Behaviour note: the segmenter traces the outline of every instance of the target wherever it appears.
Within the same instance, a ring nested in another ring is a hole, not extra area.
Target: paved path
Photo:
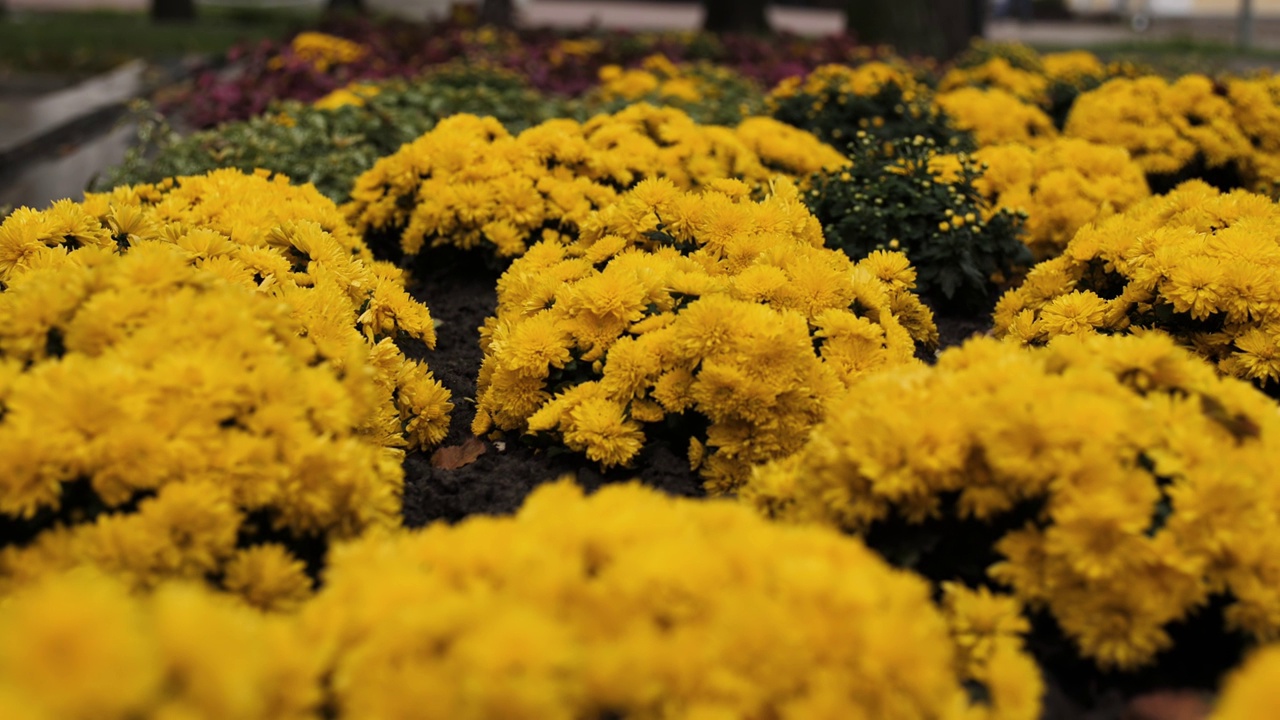
[[[1230,17],[1189,19],[1156,17],[1147,33],[1135,33],[1122,23],[1089,21],[1020,23],[1008,20],[994,20],[988,23],[988,38],[1000,40],[1019,41],[1062,47],[1086,47],[1094,45],[1134,42],[1149,39],[1167,40],[1180,38],[1227,43],[1235,42],[1235,21]],[[669,29],[694,29],[700,25],[702,9],[697,3],[658,3],[635,0],[620,2],[593,2],[589,0],[527,0],[522,3],[525,24],[538,26],[581,27],[594,23],[602,27],[648,30]],[[843,31],[843,17],[839,11],[773,6],[768,13],[775,27],[809,35],[829,34]],[[97,8],[142,11],[149,7],[150,0],[8,0],[9,8],[19,11],[81,10]],[[371,7],[413,18],[424,18],[432,5],[446,4],[451,0],[367,0]],[[1265,17],[1256,22],[1255,47],[1280,50],[1280,17]],[[325,0],[203,0],[212,4],[286,4],[311,3],[318,8]]]

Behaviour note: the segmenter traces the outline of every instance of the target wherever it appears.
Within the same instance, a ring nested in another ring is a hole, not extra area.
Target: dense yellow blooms
[[[0,714],[8,720],[155,720],[170,718],[197,720],[313,720],[321,717],[321,658],[302,642],[303,634],[292,617],[265,615],[194,585],[171,584],[143,598],[130,596],[122,583],[96,573],[82,570],[37,582],[0,602]]]
[[[1231,103],[1217,92],[1211,79],[1201,75],[1186,75],[1171,83],[1158,76],[1114,79],[1094,90],[1082,94],[1075,102],[1065,124],[1064,135],[1125,147],[1148,174],[1175,174],[1200,160],[1209,169],[1246,161],[1252,152],[1250,143],[1234,118]]]
[[[994,88],[1003,90],[1025,102],[1047,108],[1056,103],[1055,92],[1086,90],[1097,86],[1107,78],[1119,72],[1119,68],[1109,66],[1089,51],[1072,51],[1036,55],[1030,48],[1025,48],[1029,55],[1018,60],[1029,69],[1014,64],[1007,57],[993,56],[978,65],[952,68],[939,81],[939,90],[945,92],[965,87]]]
[[[294,37],[290,44],[291,51],[298,57],[310,62],[319,72],[324,72],[334,65],[346,64],[358,61],[366,55],[368,49],[359,43],[340,37],[320,32],[309,31],[300,33]]]
[[[1243,181],[1246,187],[1275,196],[1280,193],[1280,78],[1267,74],[1250,78],[1229,78],[1225,80],[1226,96],[1232,107],[1235,121],[1252,146],[1252,151],[1243,167]]]
[[[1125,69],[1121,66],[1104,64],[1094,53],[1080,50],[1044,54],[1041,59],[1043,73],[1053,83],[1058,83],[1077,88],[1082,88],[1094,84],[1099,84],[1109,76],[1124,72]]]
[[[644,59],[639,68],[625,69],[616,65],[606,65],[599,70],[600,84],[591,93],[602,101],[620,100],[633,101],[644,99],[660,103],[671,102],[675,104],[713,103],[722,101],[717,95],[717,81],[745,83],[727,68],[707,63],[692,65],[677,65],[663,55],[653,55]]]
[[[1280,246],[1277,242],[1280,208],[1267,197],[1240,190],[1224,194],[1199,181],[1189,181],[1165,196],[1154,196],[1098,224],[1081,228],[1059,257],[1034,266],[1022,285],[1003,295],[995,310],[995,333],[1025,344],[1040,344],[1058,335],[1097,332],[1111,333],[1156,328],[1172,333],[1179,342],[1216,365],[1221,372],[1267,385],[1280,379]]]
[[[584,123],[566,119],[551,120],[512,138],[495,119],[456,114],[391,156],[382,159],[356,181],[351,202],[344,209],[360,231],[397,237],[405,254],[416,255],[427,243],[471,248],[487,243],[499,257],[518,256],[547,229],[573,233],[592,211],[612,203],[619,192],[649,177],[666,177],[682,188],[700,187],[719,179],[736,178],[761,186],[777,173],[799,176],[845,163],[843,156],[810,135],[767,119],[751,119],[737,131],[727,127],[698,125],[680,110],[637,104],[611,115],[598,115]],[[775,138],[761,139],[761,127],[775,130]]]
[[[313,103],[314,108],[325,110],[331,110],[348,105],[359,107],[364,106],[367,100],[380,94],[381,90],[380,86],[374,83],[366,82],[355,82],[331,92]]]
[[[260,170],[250,175],[228,168],[203,175],[170,179],[157,184],[117,188],[108,193],[86,195],[82,212],[97,218],[99,228],[91,232],[111,235],[117,241],[155,239],[173,241],[179,234],[190,234],[184,245],[195,262],[206,263],[219,274],[289,301],[306,320],[308,335],[329,357],[340,357],[363,342],[379,384],[392,394],[399,418],[387,421],[387,433],[403,434],[410,447],[427,447],[438,443],[448,430],[449,394],[422,364],[406,359],[393,342],[403,336],[435,346],[435,329],[427,308],[405,292],[404,273],[389,262],[375,261],[361,238],[346,222],[336,205],[309,185],[293,186],[286,177]],[[28,213],[7,232],[0,230],[0,282],[4,282],[7,253],[57,241],[59,223],[87,222],[72,210],[65,218],[56,208],[44,214],[45,228]]]
[[[938,339],[931,315],[912,292],[916,273],[900,253],[877,252],[855,265],[844,253],[824,248],[820,228],[789,182],[779,181],[770,197],[754,203],[744,183],[725,180],[704,193],[681,192],[669,179],[648,180],[583,222],[581,237],[574,242],[544,240],[515,262],[499,281],[497,314],[482,329],[483,362],[478,382],[475,433],[497,430],[551,433],[605,467],[630,463],[644,443],[643,427],[692,412],[710,425],[690,440],[690,459],[713,491],[732,490],[752,464],[796,449],[835,391],[865,372],[912,361],[917,342],[929,345]]]
[[[958,583],[944,582],[941,586],[941,608],[947,621],[952,641],[957,651],[956,661],[958,672],[966,681],[979,683],[986,691],[989,718],[1038,717],[1045,685],[1035,661],[1024,652],[1023,636],[1030,631],[1030,624],[1023,615],[1021,605],[1012,597],[993,593],[987,588],[971,589]]]
[[[1243,665],[1228,676],[1209,720],[1251,720],[1272,716],[1280,703],[1280,645],[1269,645],[1253,652]]]
[[[771,524],[735,502],[674,499],[632,483],[607,487],[588,498],[567,479],[538,488],[514,518],[472,518],[456,526],[438,524],[421,531],[376,533],[334,549],[323,589],[296,613],[262,613],[199,585],[168,581],[145,593],[87,567],[44,577],[3,598],[0,611],[0,713],[7,720],[321,720],[410,719],[542,720],[618,716],[659,719],[772,717],[797,720],[1031,720],[1038,716],[1041,681],[1017,636],[1025,629],[1006,613],[1008,600],[960,588],[948,590],[943,613],[932,603],[926,581],[891,567],[859,542],[821,528]],[[965,691],[974,681],[985,687],[985,701],[972,702]]]
[[[1004,90],[996,88],[984,89],[973,87],[963,87],[936,95],[934,101],[947,115],[956,129],[971,133],[978,147],[1006,143],[1039,144],[1058,135],[1052,119],[1036,105],[1024,101]]]
[[[1142,168],[1132,160],[1125,149],[1072,138],[1060,138],[1035,146],[1016,144],[988,146],[974,153],[972,157],[987,167],[973,185],[990,201],[993,210],[1005,208],[1026,213],[1023,239],[1039,260],[1059,254],[1080,227],[1103,220],[1149,196],[1150,192]]]
[[[1030,350],[984,337],[940,354],[936,368],[896,368],[869,375],[838,401],[799,454],[758,469],[741,495],[770,515],[864,531],[891,517],[922,524],[945,515],[1014,527],[994,545],[1003,560],[988,570],[993,579],[1010,587],[1023,604],[1047,610],[1085,655],[1104,667],[1127,669],[1147,663],[1171,642],[1165,629],[1221,593],[1229,599],[1226,615],[1229,626],[1265,639],[1280,636],[1280,497],[1273,479],[1280,448],[1280,417],[1271,401],[1244,382],[1222,377],[1161,334],[1058,338],[1046,348]]]
[[[422,366],[405,359],[392,341],[401,332],[430,341],[434,334],[426,309],[408,297],[394,267],[361,261],[362,244],[347,231],[331,234],[288,201],[301,189],[260,177],[222,170],[208,176],[90,196],[83,204],[61,201],[45,211],[18,209],[0,227],[0,512],[30,544],[0,549],[0,586],[11,586],[59,568],[87,561],[145,587],[167,577],[218,578],[262,607],[286,607],[307,593],[310,582],[284,551],[239,549],[279,532],[288,537],[342,538],[399,522],[403,447],[436,444],[448,428],[449,395]],[[308,188],[315,204],[333,204]]]
[[[993,57],[978,65],[970,67],[955,67],[948,71],[939,82],[938,88],[940,92],[945,93],[962,88],[996,88],[1002,90],[1023,102],[1035,105],[1047,105],[1050,80],[1044,73],[1014,67],[1005,57]]]
[[[334,552],[326,586],[303,614],[315,646],[326,648],[339,718],[571,719],[613,715],[631,718],[744,718],[925,720],[996,718],[1030,720],[1038,715],[1035,701],[1022,712],[968,705],[945,619],[931,603],[926,582],[890,567],[859,543],[821,528],[776,526],[729,502],[676,500],[634,484],[608,486],[587,499],[576,486],[564,481],[538,488],[514,518],[472,518],[458,525],[359,541]]]
[[[875,96],[887,85],[896,85],[903,90],[902,100],[909,103],[929,95],[929,89],[916,78],[909,68],[897,63],[874,61],[853,66],[836,64],[822,65],[803,76],[794,76],[783,80],[770,92],[768,102],[775,106],[778,101],[798,95],[834,95],[847,94],[865,97]]]

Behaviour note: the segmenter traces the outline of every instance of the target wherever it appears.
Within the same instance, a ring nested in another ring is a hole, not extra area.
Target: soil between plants
[[[700,479],[689,467],[684,446],[651,436],[633,466],[604,472],[580,454],[531,447],[513,433],[500,442],[485,441],[485,452],[473,462],[456,469],[433,467],[429,453],[414,451],[405,458],[404,519],[407,527],[418,527],[442,520],[451,524],[473,515],[513,514],[537,485],[568,475],[589,492],[606,484],[634,480],[673,496],[705,497]],[[1219,681],[1205,669],[1236,666],[1243,649],[1237,639],[1221,636],[1221,615],[1210,611],[1171,629],[1180,649],[1146,672],[1125,676],[1107,676],[1077,658],[1051,624],[1040,617],[1027,644],[1042,665],[1046,689],[1041,720],[1169,720],[1135,713],[1129,704],[1134,697],[1171,688],[1212,691]],[[475,412],[476,378],[482,358],[478,330],[496,309],[496,283],[502,272],[479,261],[474,255],[448,249],[432,249],[411,269],[410,294],[427,306],[437,323],[437,342],[434,351],[419,343],[403,347],[408,356],[421,360],[451,392],[454,406],[449,433],[441,446],[458,446],[472,436],[470,428]],[[936,315],[941,350],[991,330],[990,311],[964,316]],[[932,363],[932,352],[921,358]]]

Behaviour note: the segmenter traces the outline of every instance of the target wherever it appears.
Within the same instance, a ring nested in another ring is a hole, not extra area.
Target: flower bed
[[[698,36],[660,58],[661,37],[618,48],[558,37],[522,74],[536,86],[590,68],[590,93],[551,100],[501,68],[450,68],[413,81],[397,79],[391,52],[514,59],[530,38],[448,28],[414,51],[418,31],[352,26],[345,35],[302,35],[263,58],[267,71],[316,77],[312,106],[281,104],[255,119],[174,142],[147,175],[76,202],[14,212],[0,224],[0,636],[0,711],[107,717],[415,717],[432,707],[451,717],[724,717],[1027,718],[1167,687],[1214,689],[1250,648],[1278,639],[1276,434],[1275,201],[1267,195],[1278,94],[1266,79],[1153,78],[1078,55],[1042,57],[984,46],[944,74],[890,58],[841,66],[813,52],[810,75],[752,86],[761,74],[701,63],[733,43]],[[1264,649],[1232,683],[1219,711],[1233,718],[1264,701],[1272,654]],[[1159,146],[1137,130],[1137,107],[1158,117]]]

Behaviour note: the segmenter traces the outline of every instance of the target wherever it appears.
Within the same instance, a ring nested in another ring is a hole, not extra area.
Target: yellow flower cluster
[[[565,38],[558,41],[547,53],[548,62],[554,67],[562,67],[568,60],[576,58],[588,58],[603,51],[605,46],[600,40],[593,38],[583,38],[577,39]]]
[[[1276,707],[1280,707],[1280,668],[1280,645],[1270,645],[1254,652],[1243,665],[1228,676],[1209,720],[1251,720],[1272,715]]]
[[[1280,417],[1271,401],[1244,382],[1220,376],[1160,333],[1140,336],[1061,337],[1045,348],[1031,350],[983,337],[941,354],[935,368],[893,369],[869,375],[839,401],[799,454],[758,469],[741,495],[768,514],[864,531],[891,517],[921,524],[953,513],[957,519],[1013,526],[994,546],[1003,560],[987,570],[993,579],[1011,587],[1016,597],[1031,607],[1047,610],[1083,653],[1103,667],[1130,669],[1146,663],[1171,643],[1165,627],[1187,617],[1217,595],[1229,597],[1228,626],[1268,639],[1280,634],[1280,499],[1272,479],[1280,447]]]
[[[1006,209],[1026,212],[1023,240],[1039,260],[1058,255],[1080,227],[1098,222],[1126,209],[1150,195],[1144,172],[1124,148],[1098,144],[1075,138],[1057,138],[1035,146],[1020,144],[995,145],[981,148],[972,157],[986,167],[973,184],[989,202],[992,210]]]
[[[1036,105],[1047,105],[1050,80],[1044,73],[1014,67],[1007,58],[996,56],[978,65],[969,67],[954,67],[942,76],[938,86],[940,92],[945,93],[963,88],[994,88],[1002,90],[1023,102]]]
[[[265,176],[218,170],[212,174],[89,196],[82,205],[63,200],[44,212],[20,208],[0,228],[0,513],[23,526],[32,543],[0,551],[0,585],[11,585],[65,566],[88,561],[146,586],[166,577],[220,577],[224,585],[268,606],[292,603],[310,584],[302,570],[286,553],[264,550],[237,551],[238,544],[278,531],[294,537],[349,537],[370,526],[390,526],[399,522],[402,447],[436,444],[448,429],[449,395],[424,367],[403,357],[392,340],[401,333],[433,343],[435,335],[426,308],[409,298],[395,267],[360,259],[367,251],[342,223],[335,206],[309,187],[297,188]],[[334,234],[324,231],[325,219],[338,221]]]
[[[1246,187],[1275,196],[1280,195],[1280,78],[1269,74],[1251,78],[1230,78],[1225,81],[1227,100],[1231,103],[1235,119],[1244,135],[1248,138],[1253,149],[1249,162],[1244,169]]]
[[[410,447],[428,447],[439,442],[446,433],[451,406],[448,393],[422,364],[406,359],[393,342],[401,337],[419,340],[434,348],[435,328],[427,308],[406,292],[403,272],[391,263],[373,260],[370,251],[333,202],[308,185],[292,186],[286,177],[261,170],[249,174],[226,168],[203,175],[169,179],[157,184],[120,187],[108,193],[87,195],[83,208],[116,236],[169,239],[173,232],[206,229],[223,235],[232,245],[212,248],[235,255],[242,265],[217,265],[230,280],[255,282],[260,290],[284,297],[298,306],[309,324],[308,336],[330,357],[342,357],[361,341],[370,355],[378,383],[393,395],[399,419],[388,425],[389,434],[403,434]]]
[[[617,65],[605,65],[599,71],[600,84],[594,91],[604,101],[619,99],[633,101],[648,97],[658,101],[671,100],[695,103],[707,100],[706,85],[684,68],[678,66],[663,55],[653,55],[644,59],[639,68],[625,69]],[[726,68],[706,64],[706,68],[725,74],[729,72]]]
[[[627,69],[617,65],[606,65],[599,70],[600,84],[581,97],[583,109],[593,115],[618,110],[629,104],[640,102],[679,108],[701,123],[732,124],[763,110],[763,92],[756,82],[726,67],[705,61],[677,64],[659,53],[645,58],[639,67]]]
[[[93,572],[77,571],[37,583],[0,602],[0,716],[10,720],[134,720],[168,718],[260,720],[314,720],[320,717],[322,663],[290,616],[264,614],[194,585],[170,584],[144,597],[132,597],[121,583]]]
[[[1083,88],[1092,84],[1099,84],[1105,79],[1111,76],[1133,72],[1130,68],[1122,64],[1105,64],[1094,53],[1080,50],[1044,54],[1041,59],[1043,73],[1053,83],[1058,83],[1078,88]]]
[[[939,81],[939,91],[946,92],[966,87],[991,88],[1001,89],[1025,102],[1047,108],[1054,104],[1053,93],[1057,86],[1078,90],[1091,89],[1119,70],[1104,63],[1094,54],[1086,51],[1073,51],[1035,55],[1033,50],[1031,56],[1022,60],[1034,69],[1026,69],[1016,66],[1006,57],[995,56],[975,66],[952,68]]]
[[[416,255],[428,242],[433,246],[450,244],[469,249],[487,243],[501,257],[518,256],[547,229],[573,234],[592,211],[612,203],[620,191],[648,177],[667,177],[684,189],[703,186],[721,178],[738,178],[761,187],[777,173],[799,176],[845,163],[844,157],[809,134],[765,118],[753,118],[738,129],[699,125],[678,109],[639,104],[610,115],[598,115],[583,123],[567,119],[550,120],[513,137],[494,119],[455,114],[422,137],[379,161],[358,179],[345,211],[362,233],[397,236],[405,254]]]
[[[331,110],[341,107],[348,106],[363,107],[368,99],[376,96],[381,93],[381,88],[378,84],[365,81],[351,83],[347,86],[333,91],[313,103],[313,107],[323,110]]]
[[[320,32],[309,31],[300,33],[294,37],[290,44],[290,48],[294,55],[312,64],[317,70],[324,72],[335,65],[348,64],[360,60],[369,52],[365,46],[347,39]]]
[[[1034,266],[1022,285],[1003,295],[995,310],[995,333],[1025,344],[1040,344],[1059,335],[1096,332],[1111,333],[1156,328],[1169,332],[1224,373],[1265,385],[1280,380],[1280,246],[1276,242],[1280,208],[1269,198],[1242,190],[1223,193],[1199,181],[1188,181],[1167,195],[1152,197],[1097,225],[1082,227],[1060,256]]]
[[[915,77],[909,68],[901,64],[881,61],[874,61],[855,65],[829,64],[820,66],[804,76],[793,76],[782,81],[770,92],[767,101],[772,108],[781,100],[799,95],[821,96],[826,94],[841,95],[845,94],[864,97],[874,96],[888,85],[895,85],[902,89],[902,100],[909,103],[929,95],[929,89]]]
[[[1197,161],[1212,169],[1235,163],[1247,163],[1252,153],[1251,145],[1235,119],[1231,103],[1217,91],[1211,78],[1200,75],[1185,75],[1171,83],[1158,76],[1115,79],[1078,97],[1067,118],[1064,130],[1065,135],[1125,147],[1148,175],[1175,174]]]
[[[315,646],[327,648],[339,717],[420,718],[427,707],[440,718],[771,718],[913,720],[1030,720],[1038,716],[1037,678],[1020,675],[992,683],[994,704],[969,704],[945,621],[920,578],[891,568],[859,543],[821,528],[772,525],[732,502],[673,499],[634,484],[608,486],[587,499],[571,482],[539,487],[515,518],[478,518],[387,538],[368,538],[335,551],[325,587],[303,614]],[[1024,702],[1004,702],[1004,691]]]
[[[938,93],[933,101],[949,118],[956,129],[970,133],[979,147],[998,144],[1015,143],[1034,145],[1057,136],[1058,132],[1051,118],[1036,105],[1021,100],[1013,94],[998,88],[983,89],[975,87],[964,87],[950,91]]]
[[[984,689],[992,718],[1038,717],[1044,686],[1037,663],[1025,652],[1023,638],[1030,630],[1030,624],[1023,615],[1021,604],[1012,597],[993,593],[987,588],[972,589],[958,583],[944,581],[941,585],[941,608],[948,624],[952,642],[957,649],[956,664],[958,673],[969,683],[977,683]]]
[[[116,579],[82,568],[22,587],[0,605],[0,714],[8,720],[127,720],[171,718],[259,720],[470,718],[477,720],[541,720],[618,716],[659,719],[760,717],[901,720],[1032,720],[1037,717],[1040,682],[1029,659],[1014,647],[1018,627],[1001,616],[1001,600],[974,593],[949,594],[944,617],[921,578],[892,568],[858,542],[821,528],[772,525],[735,503],[676,500],[634,484],[610,486],[587,498],[568,480],[538,488],[515,518],[475,518],[459,525],[368,537],[334,551],[325,588],[297,613],[261,613],[197,585],[173,582],[137,595]],[[987,689],[985,702],[970,702],[965,689],[976,680]]]
[[[732,491],[754,463],[796,450],[837,390],[869,370],[912,362],[917,343],[937,343],[932,316],[911,291],[916,273],[900,253],[877,252],[855,265],[844,253],[824,248],[821,230],[790,182],[780,180],[767,200],[751,202],[746,184],[723,180],[704,193],[680,192],[669,179],[649,179],[585,221],[576,242],[543,241],[515,262],[499,281],[497,314],[482,329],[483,362],[479,376],[475,433],[497,430],[555,434],[567,445],[606,467],[629,463],[645,443],[644,425],[698,416],[707,430],[690,438],[689,459],[712,491]]]

